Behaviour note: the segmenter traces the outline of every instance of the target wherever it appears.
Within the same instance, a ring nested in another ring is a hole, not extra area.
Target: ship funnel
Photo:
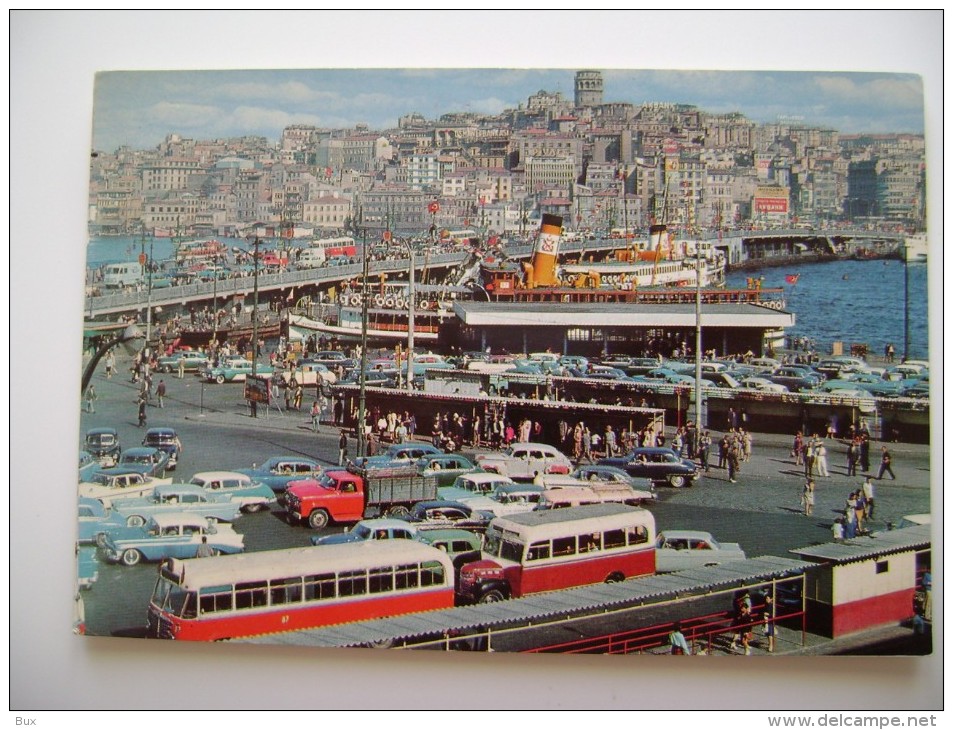
[[[543,214],[538,238],[533,252],[532,263],[535,286],[555,286],[558,282],[556,275],[558,250],[562,231],[562,217],[550,214]]]

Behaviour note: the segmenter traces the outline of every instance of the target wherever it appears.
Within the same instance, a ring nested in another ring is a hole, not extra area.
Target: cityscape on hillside
[[[739,112],[714,114],[689,104],[611,101],[600,70],[576,71],[573,97],[541,89],[517,107],[495,115],[451,111],[432,121],[409,109],[394,129],[375,130],[363,125],[339,129],[297,124],[286,126],[277,141],[260,136],[192,140],[172,131],[153,149],[93,150],[91,162],[88,223],[90,235],[205,236],[238,237],[254,230],[289,236],[363,232],[370,237],[389,231],[406,235],[442,229],[473,229],[487,236],[524,237],[537,229],[542,214],[560,215],[568,232],[643,235],[654,221],[690,232],[800,226],[855,226],[912,232],[923,229],[925,218],[925,154],[923,134],[843,134],[796,116],[781,116],[771,124],[755,124]]]

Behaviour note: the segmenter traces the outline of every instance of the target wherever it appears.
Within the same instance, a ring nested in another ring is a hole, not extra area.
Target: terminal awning
[[[691,304],[641,304],[546,302],[481,302],[459,301],[454,304],[455,315],[466,325],[476,327],[533,327],[544,326],[567,327],[618,327],[649,328],[654,327],[683,328],[696,327],[695,305]],[[703,327],[747,328],[763,330],[792,327],[795,323],[795,313],[752,304],[703,304],[701,308],[701,322]]]

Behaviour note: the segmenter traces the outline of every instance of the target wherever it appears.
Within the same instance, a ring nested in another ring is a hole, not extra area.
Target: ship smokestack
[[[557,265],[557,258],[562,230],[563,217],[550,214],[543,214],[540,231],[534,250],[532,261],[535,286],[555,286],[558,282],[556,275]]]

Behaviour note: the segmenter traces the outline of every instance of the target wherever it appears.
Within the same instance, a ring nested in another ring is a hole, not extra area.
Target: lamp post
[[[254,250],[254,292],[252,318],[252,325],[253,329],[252,338],[252,364],[251,375],[254,379],[257,375],[257,359],[259,354],[258,339],[258,316],[259,294],[258,284],[259,264],[259,250],[261,242],[260,238],[256,236],[253,244]],[[251,399],[250,403],[251,413],[251,417],[257,418],[257,402]]]
[[[110,350],[117,345],[124,344],[137,340],[146,339],[139,327],[134,324],[130,324],[116,337],[103,343],[97,350],[85,369],[83,374],[81,386],[81,395],[85,393],[97,366],[102,357]]]
[[[363,227],[362,232],[362,321],[361,336],[361,351],[359,385],[359,402],[357,432],[357,453],[358,457],[366,456],[366,435],[365,431],[366,409],[366,378],[367,356],[367,339],[368,291],[367,287],[368,265],[368,260],[366,248],[367,238],[367,230]]]
[[[407,391],[413,391],[413,384],[414,374],[413,370],[414,358],[415,316],[415,260],[414,249],[411,241],[407,239],[401,240],[406,246],[409,256],[409,278],[408,301],[408,333],[407,358]]]
[[[695,423],[696,433],[702,428],[701,405],[702,407],[701,366],[702,333],[701,314],[701,295],[702,263],[700,243],[696,236],[696,285],[695,308],[696,330],[695,353]]]

